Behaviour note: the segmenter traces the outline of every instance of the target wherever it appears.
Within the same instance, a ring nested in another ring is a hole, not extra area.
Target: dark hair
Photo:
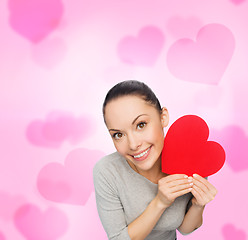
[[[162,109],[159,101],[154,93],[145,83],[137,81],[138,80],[126,80],[128,81],[124,81],[117,84],[109,90],[105,98],[102,109],[103,114],[103,118],[105,114],[105,108],[107,104],[109,102],[122,96],[132,95],[141,97],[147,102],[148,102],[156,107],[155,108],[161,113]]]

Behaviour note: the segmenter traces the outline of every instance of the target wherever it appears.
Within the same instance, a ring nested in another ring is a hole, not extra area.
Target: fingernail
[[[188,184],[191,186],[194,184],[192,183]]]
[[[193,177],[197,177],[198,175],[197,174],[193,174]]]
[[[188,177],[188,181],[191,182],[193,181],[193,178],[192,177]]]
[[[188,178],[187,174],[186,176],[185,174],[184,178]]]

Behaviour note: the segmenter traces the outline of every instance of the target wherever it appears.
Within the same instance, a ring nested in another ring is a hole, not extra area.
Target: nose
[[[138,137],[133,134],[129,134],[128,137],[128,142],[130,150],[136,151],[141,145],[141,141]]]

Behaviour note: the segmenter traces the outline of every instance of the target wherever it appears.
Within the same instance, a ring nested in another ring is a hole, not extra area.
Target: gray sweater
[[[96,202],[100,219],[109,239],[114,240],[130,240],[128,233],[128,225],[133,221],[141,214],[142,214],[148,205],[157,193],[158,185],[150,181],[133,170],[129,165],[124,157],[117,152],[116,152],[102,158],[94,167],[93,172]],[[170,207],[166,209],[151,232],[144,240],[176,240],[176,230],[181,224],[184,218],[188,204],[193,194],[189,193],[179,197],[178,197]]]

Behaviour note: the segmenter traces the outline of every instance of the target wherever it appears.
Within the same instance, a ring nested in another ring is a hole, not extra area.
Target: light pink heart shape
[[[244,0],[231,0],[232,3],[236,5],[238,5],[246,1]]]
[[[218,84],[222,77],[232,57],[234,51],[235,45],[235,41],[234,37],[232,33],[228,28],[223,25],[219,24],[208,24],[201,28],[198,33],[195,41],[186,38],[180,39],[173,44],[169,49],[167,55],[167,61],[168,67],[171,73],[176,77],[180,79],[185,81],[202,83],[209,84]]]
[[[45,38],[58,27],[59,24],[62,17],[64,8],[61,0],[9,0],[8,5],[10,13],[10,19],[9,17],[10,26],[19,34],[26,38],[33,43],[37,43]]]
[[[231,167],[233,171],[237,172],[247,170],[248,168],[248,138],[245,133],[244,130],[237,126],[228,126],[221,130],[217,131],[212,131],[211,137],[212,136],[222,145],[225,150],[226,154],[226,160],[227,164]]]
[[[150,66],[154,65],[161,51],[164,44],[164,35],[162,31],[158,28],[153,26],[148,26],[141,29],[137,37],[129,36],[125,37],[119,42],[117,50],[120,58],[123,62],[130,64],[144,66]]]
[[[232,224],[227,224],[222,227],[222,233],[225,239],[226,240],[246,240],[246,236],[245,231],[241,230],[242,229],[238,229]]]
[[[5,235],[4,237],[3,233],[0,232],[0,240],[6,240]]]
[[[0,193],[0,217],[5,220],[8,221],[12,220],[14,214],[17,208],[21,206],[26,201],[24,197],[19,195],[12,195],[6,192],[2,191]]]
[[[50,163],[45,166],[41,170],[38,175],[37,182],[37,186],[39,191],[43,197],[51,201],[70,204],[77,205],[84,205],[87,201],[91,194],[94,189],[93,182],[93,178],[92,173],[94,164],[102,157],[105,155],[101,152],[96,150],[91,150],[80,148],[70,152],[66,158],[64,165],[57,163]]]
[[[46,120],[35,120],[30,123],[27,128],[26,133],[27,139],[33,144],[39,146],[46,147],[57,148],[61,146],[63,142],[67,140],[73,144],[75,144],[88,137],[92,130],[91,123],[90,119],[86,117],[75,118],[71,113],[56,111],[49,113]]]
[[[168,29],[171,33],[171,34],[177,38],[191,38],[195,36],[195,32],[199,30],[202,25],[202,24],[201,20],[196,17],[192,16],[187,18],[184,18],[180,16],[175,16],[171,18],[170,18],[167,24]]]
[[[54,67],[60,63],[63,59],[66,53],[67,47],[65,43],[62,39],[56,38],[52,39],[48,39],[43,41],[39,44],[35,45],[34,46],[32,50],[32,56],[34,61],[41,66],[50,69]]]
[[[64,212],[54,207],[49,207],[44,213],[36,206],[32,204],[25,204],[17,210],[15,214],[14,221],[16,227],[22,234],[28,240],[55,240],[64,235],[68,228],[68,219]]]

